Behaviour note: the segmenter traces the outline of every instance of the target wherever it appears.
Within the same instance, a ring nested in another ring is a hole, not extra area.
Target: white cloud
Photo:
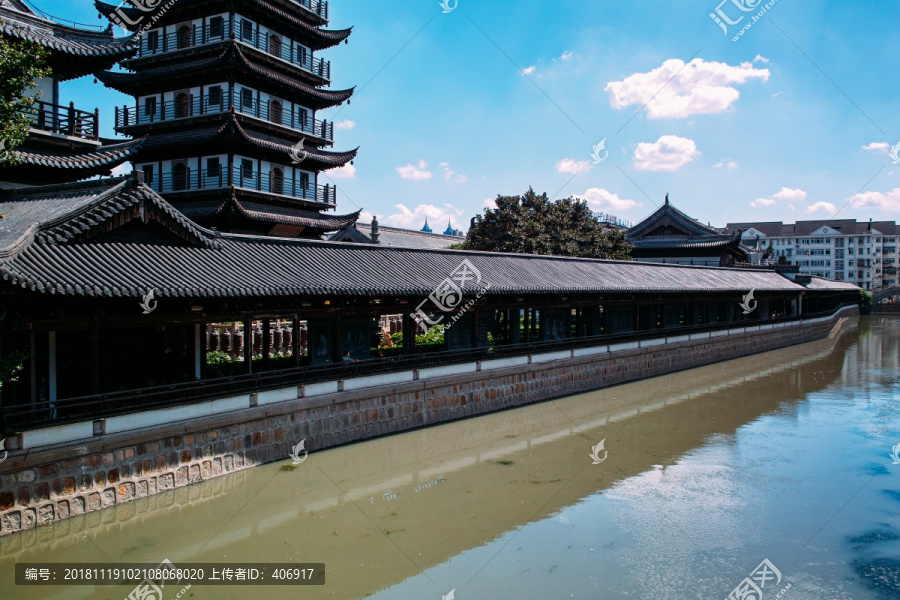
[[[495,209],[497,208],[496,199],[494,198],[488,198],[484,200],[482,204],[484,208]]]
[[[465,183],[468,179],[467,175],[457,173],[450,168],[448,163],[444,162],[438,165],[443,169],[445,181],[454,181],[458,183]]]
[[[806,212],[810,214],[820,211],[824,211],[826,213],[835,214],[837,209],[835,205],[828,202],[821,201],[815,203],[811,205],[806,208]]]
[[[522,70],[522,74],[525,75],[530,75],[534,73],[536,69],[536,65],[532,65]]]
[[[887,154],[890,146],[887,142],[874,142],[867,145],[861,147],[861,149],[871,152],[879,154]]]
[[[574,52],[570,51],[566,51],[560,56],[559,60],[563,61],[564,62],[568,61],[574,58],[575,56]]]
[[[347,130],[352,129],[356,126],[356,122],[349,120],[342,120],[335,123],[336,128],[340,130]]]
[[[770,73],[768,69],[756,69],[751,62],[733,66],[719,62],[708,62],[698,58],[686,64],[681,59],[670,59],[665,61],[662,66],[647,73],[635,73],[620,81],[608,82],[605,88],[609,93],[611,106],[619,110],[630,105],[646,106],[648,118],[682,118],[697,114],[714,114],[726,111],[739,98],[739,92],[731,84],[744,83],[751,79],[768,80]]]
[[[455,210],[450,207],[440,207],[428,204],[421,204],[412,209],[403,204],[394,205],[399,212],[383,217],[384,224],[394,226],[418,230],[422,228],[427,218],[429,225],[433,231],[443,232],[449,219],[454,228],[462,228],[457,220],[463,211]]]
[[[418,181],[430,179],[433,174],[427,170],[427,162],[423,160],[420,160],[417,167],[411,164],[400,167],[396,167],[396,170],[402,179],[406,179]]]
[[[575,198],[586,201],[594,210],[604,210],[608,209],[623,210],[631,209],[641,205],[633,200],[620,198],[617,194],[612,193],[603,188],[592,187],[588,189],[581,195],[575,195]]]
[[[854,195],[851,199],[851,205],[853,208],[866,209],[877,209],[883,212],[896,214],[900,212],[900,186],[886,193],[876,192],[867,192]]]
[[[771,206],[777,203],[782,202],[790,203],[804,200],[807,196],[807,192],[798,188],[791,188],[783,187],[777,192],[768,198],[759,198],[751,202],[751,206],[756,207],[767,206]]]
[[[354,165],[350,163],[348,163],[341,167],[329,170],[325,172],[326,175],[334,179],[354,179],[356,174],[356,169]]]
[[[764,57],[759,54],[757,54],[753,61],[754,63],[758,62],[769,63],[771,59]]]
[[[713,168],[721,168],[726,167],[730,170],[737,168],[738,164],[734,161],[727,161],[723,160],[713,165]]]
[[[572,174],[574,175],[580,173],[589,171],[593,164],[589,161],[575,161],[574,159],[566,158],[556,163],[555,168],[558,173]]]
[[[689,139],[673,135],[663,135],[655,143],[643,142],[638,144],[634,153],[634,165],[637,170],[658,171],[673,171],[692,161],[700,153],[697,149],[694,141]]]

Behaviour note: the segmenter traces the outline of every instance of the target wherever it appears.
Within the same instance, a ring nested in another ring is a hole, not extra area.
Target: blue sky
[[[322,54],[332,62],[333,89],[358,86],[352,103],[319,114],[345,123],[336,133],[336,150],[362,147],[352,169],[332,174],[339,190],[339,212],[365,209],[386,224],[420,227],[426,213],[432,225],[444,228],[448,218],[463,230],[492,197],[522,193],[529,187],[559,198],[574,195],[587,199],[594,210],[637,222],[659,206],[668,191],[672,203],[694,217],[717,226],[737,221],[847,218],[885,220],[900,219],[900,167],[889,154],[900,141],[900,84],[898,80],[900,4],[885,0],[862,3],[785,0],[690,0],[669,2],[459,0],[454,11],[444,14],[438,0],[331,0],[331,28],[355,27],[349,42]],[[126,104],[129,98],[85,79],[65,84],[61,95],[82,108],[100,107],[104,135],[112,136],[113,106]],[[91,2],[84,0],[32,0],[47,13],[89,24],[101,24]],[[732,21],[745,17],[725,34],[709,16],[718,7]],[[604,139],[609,158],[598,164],[591,158],[592,147]],[[768,4],[773,5],[734,42],[732,37]]]

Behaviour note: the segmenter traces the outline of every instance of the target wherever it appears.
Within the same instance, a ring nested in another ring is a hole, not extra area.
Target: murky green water
[[[782,599],[851,600],[900,598],[900,465],[892,465],[891,447],[900,443],[900,319],[868,316],[835,338],[654,379],[313,454],[293,472],[270,465],[0,540],[0,598],[125,598],[132,587],[21,588],[12,584],[15,561],[88,562],[325,562],[328,570],[325,587],[191,587],[184,598],[440,599],[454,589],[455,599],[723,599],[766,558],[782,573],[779,587],[768,581],[762,597],[769,600],[790,584]],[[605,439],[602,463],[592,464],[591,448]]]

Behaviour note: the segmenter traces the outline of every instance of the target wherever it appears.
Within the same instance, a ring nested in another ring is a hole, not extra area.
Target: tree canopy
[[[0,149],[0,164],[15,164],[19,161],[15,153],[10,151],[25,142],[32,119],[29,114],[33,113],[35,104],[38,98],[37,94],[28,95],[28,91],[36,87],[38,78],[47,76],[50,71],[45,65],[47,51],[39,45],[31,41],[9,40],[0,36],[0,141],[3,145]]]
[[[626,243],[624,231],[606,228],[584,201],[568,198],[551,202],[546,193],[538,195],[530,188],[523,196],[497,196],[495,209],[486,208],[483,215],[476,216],[463,248],[471,250],[577,257],[631,260],[630,254],[632,246]]]

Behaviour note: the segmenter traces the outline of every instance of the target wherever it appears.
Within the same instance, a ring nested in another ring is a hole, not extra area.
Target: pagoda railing
[[[214,99],[208,94],[202,98],[187,94],[184,98],[153,104],[149,110],[145,107],[133,106],[116,107],[115,123],[118,130],[133,126],[228,112],[232,105],[232,94],[226,91]],[[309,117],[311,111],[298,107],[293,110],[286,108],[277,99],[262,103],[254,98],[242,98],[239,94],[235,94],[236,98],[235,110],[240,113],[255,117],[333,142],[334,123]]]
[[[37,101],[31,110],[22,113],[32,118],[32,128],[43,131],[89,140],[99,140],[99,108],[92,113],[75,109],[73,102],[66,106],[57,105],[41,101]]]
[[[260,34],[255,27],[247,28],[237,25],[236,38],[242,42],[324,79],[330,81],[330,62],[313,56],[311,50],[286,38],[271,33],[268,37]],[[145,34],[138,56],[143,57],[172,52],[222,42],[231,38],[232,28],[227,20],[218,25],[195,26],[186,26],[174,32],[162,35],[155,31]]]
[[[171,172],[155,176],[152,181],[145,180],[146,184],[159,194],[172,193],[210,189],[224,188],[233,185],[237,188],[275,194],[336,206],[336,186],[327,184],[323,186],[311,183],[305,177],[291,177],[235,167],[232,171],[230,179],[227,168],[221,168],[216,171],[185,169],[179,172]]]

